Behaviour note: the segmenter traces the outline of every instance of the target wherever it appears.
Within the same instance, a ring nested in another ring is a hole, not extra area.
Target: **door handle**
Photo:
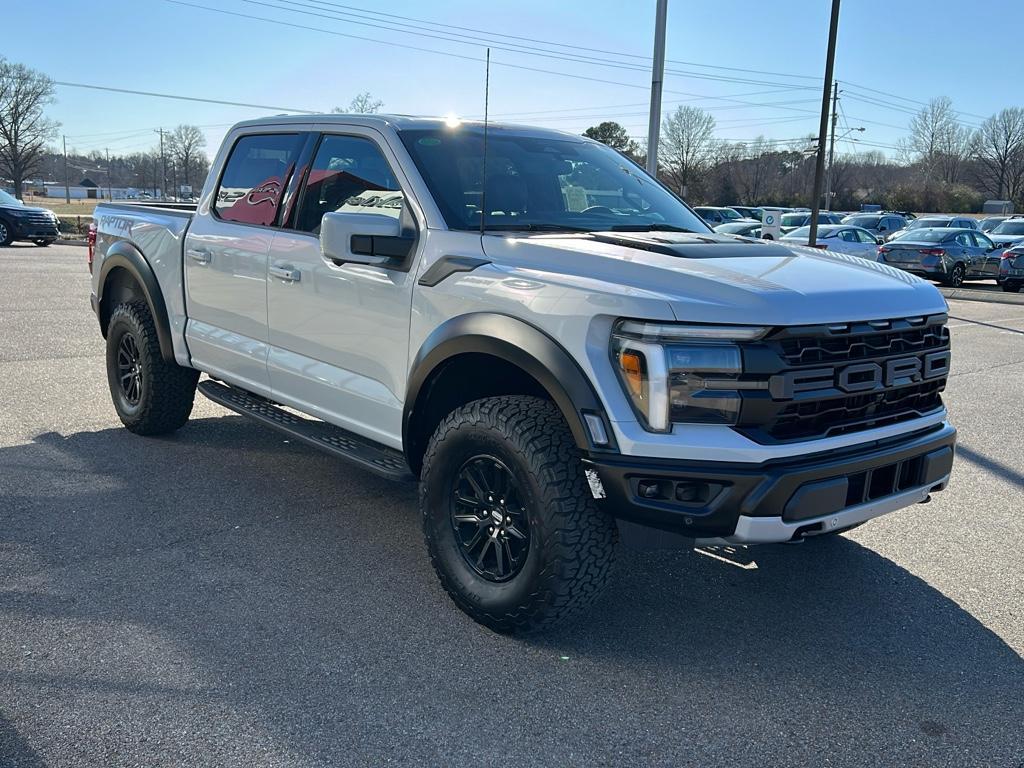
[[[198,249],[187,249],[186,253],[189,258],[200,264],[209,264],[212,258],[212,254],[209,251]]]
[[[301,278],[301,271],[290,265],[282,264],[275,264],[270,266],[269,271],[270,275],[288,282],[299,282]]]

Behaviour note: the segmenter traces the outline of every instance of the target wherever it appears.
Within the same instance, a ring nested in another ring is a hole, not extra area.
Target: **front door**
[[[410,202],[403,190],[409,188],[390,149],[372,129],[336,127],[346,133],[323,134],[289,222],[279,231],[272,246],[267,290],[270,347],[268,365],[274,399],[392,447],[401,448],[401,426],[408,360],[408,339],[414,276],[407,270],[413,259],[393,268],[355,264],[335,264],[321,254],[319,234],[322,215],[328,212],[378,213],[398,217]]]
[[[268,258],[283,193],[306,135],[300,132],[240,135],[234,143],[213,196],[204,200],[188,231],[184,245],[184,268],[188,321],[185,334],[193,362],[196,367],[257,393],[269,394],[269,379],[266,363],[268,349],[267,302],[266,298]]]

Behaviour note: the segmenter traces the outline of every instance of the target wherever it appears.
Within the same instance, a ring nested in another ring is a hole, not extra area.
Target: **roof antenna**
[[[485,105],[483,137],[482,177],[481,200],[480,232],[481,238],[485,233],[485,218],[487,214],[486,203],[487,171],[489,100],[489,78],[490,56],[490,48],[488,47],[486,51],[485,90]]]

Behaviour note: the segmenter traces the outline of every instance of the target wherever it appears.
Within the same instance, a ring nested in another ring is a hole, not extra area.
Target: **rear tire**
[[[594,603],[608,582],[618,536],[615,521],[596,506],[586,482],[578,450],[560,411],[550,402],[536,397],[505,396],[473,401],[448,415],[433,434],[424,457],[420,494],[423,527],[431,561],[444,588],[456,604],[474,620],[501,633],[524,633],[545,629]]]
[[[1004,282],[1002,285],[1002,291],[1007,292],[1016,293],[1020,291],[1021,287],[1021,283],[1017,283]]]
[[[199,372],[164,360],[161,353],[154,320],[146,302],[138,300],[121,304],[113,310],[108,324],[106,361],[109,388],[117,414],[127,429],[139,435],[157,435],[172,432],[185,424],[192,410]]]
[[[950,287],[958,288],[962,286],[965,278],[965,268],[963,264],[956,263],[949,275],[944,280],[945,284]]]
[[[13,241],[13,237],[12,230],[8,224],[4,221],[0,219],[0,246],[5,247],[10,245]]]

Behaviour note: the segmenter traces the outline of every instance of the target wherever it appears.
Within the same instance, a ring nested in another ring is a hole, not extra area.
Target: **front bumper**
[[[747,544],[787,541],[841,529],[926,499],[930,493],[944,489],[951,471],[956,430],[947,423],[917,433],[840,450],[754,465],[713,462],[690,462],[622,456],[588,458],[587,469],[597,473],[604,496],[598,503],[614,516],[622,520],[695,538]]]
[[[34,222],[21,218],[12,218],[10,227],[13,238],[17,240],[47,240],[51,241],[56,240],[59,236],[59,227],[55,224],[47,224]]]

